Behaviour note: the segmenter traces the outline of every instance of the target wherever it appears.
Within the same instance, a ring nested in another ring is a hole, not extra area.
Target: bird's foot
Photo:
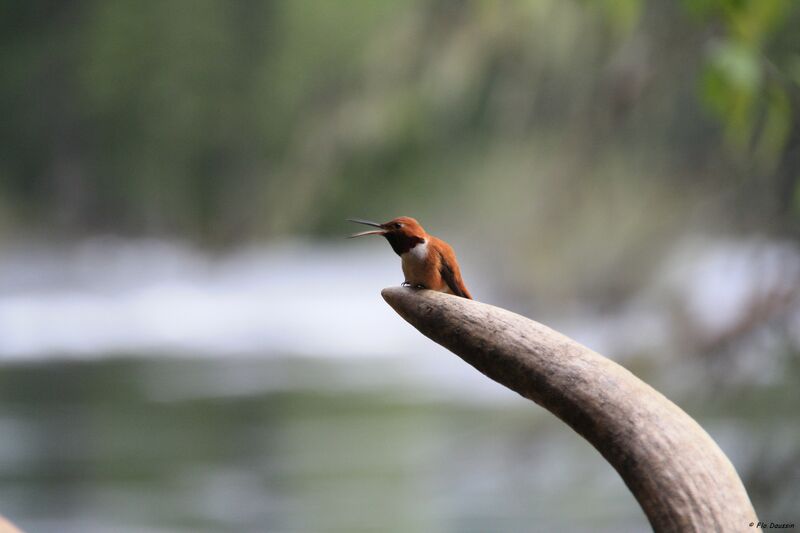
[[[427,288],[424,285],[420,284],[416,284],[412,286],[414,287],[413,288],[418,290],[425,289]]]
[[[401,284],[402,287],[409,287],[411,286],[410,282],[404,280]]]

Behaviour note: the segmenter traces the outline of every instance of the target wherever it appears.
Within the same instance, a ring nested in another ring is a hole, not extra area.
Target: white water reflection
[[[376,356],[431,351],[430,343],[402,324],[378,295],[382,287],[396,284],[400,273],[396,259],[384,249],[349,246],[287,244],[242,250],[215,258],[178,245],[158,241],[127,242],[95,240],[72,249],[7,249],[0,260],[0,358],[32,358],[62,355],[93,357],[130,353],[164,352],[205,356],[239,354],[312,354],[316,356]]]
[[[384,247],[347,243],[286,243],[268,247],[243,249],[217,257],[164,241],[129,242],[113,240],[93,240],[73,248],[7,248],[0,263],[0,362],[66,358],[101,359],[112,357],[188,357],[221,361],[215,376],[176,377],[164,388],[166,377],[148,380],[157,399],[226,396],[281,389],[370,390],[397,384],[424,388],[429,394],[443,394],[469,401],[474,395],[485,400],[516,398],[516,394],[494,384],[404,322],[380,297],[381,288],[396,284],[401,274],[397,258]],[[348,363],[330,366],[325,373],[305,370],[285,377],[274,374],[281,364],[249,376],[242,365],[227,365],[230,358],[331,359]]]
[[[375,243],[297,242],[242,249],[214,256],[179,244],[153,240],[133,241],[95,238],[76,246],[6,245],[0,258],[0,358],[5,360],[68,357],[92,358],[147,353],[205,357],[297,355],[342,358],[367,357],[429,356],[442,351],[403,322],[379,297],[380,288],[398,283],[401,274],[396,256]],[[798,292],[800,285],[800,253],[792,244],[758,240],[692,239],[678,245],[644,288],[617,310],[601,309],[589,302],[560,315],[558,310],[548,310],[552,325],[600,352],[621,360],[631,355],[671,350],[677,338],[704,345],[740,332],[757,313],[783,316],[794,331],[800,331]],[[486,287],[479,286],[482,300],[495,303]],[[794,342],[800,344],[800,334],[794,333]]]

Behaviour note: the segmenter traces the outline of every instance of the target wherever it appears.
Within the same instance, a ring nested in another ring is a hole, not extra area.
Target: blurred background
[[[67,1],[0,2],[0,512],[31,532],[303,531],[322,532],[647,531],[647,520],[620,479],[597,452],[551,415],[487,379],[404,323],[379,297],[380,289],[403,281],[398,259],[383,239],[347,241],[347,217],[387,219],[407,214],[455,246],[467,284],[476,298],[542,321],[619,362],[663,392],[699,421],[735,463],[762,521],[800,522],[800,5],[791,0],[540,0],[496,2],[443,0]]]

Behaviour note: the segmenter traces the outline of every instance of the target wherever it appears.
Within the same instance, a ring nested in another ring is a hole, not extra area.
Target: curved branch
[[[402,317],[425,335],[453,352],[484,374],[552,412],[590,442],[619,473],[641,506],[655,531],[748,531],[756,515],[745,489],[730,461],[698,423],[668,399],[624,368],[550,328],[501,308],[433,291],[398,288],[383,289],[382,296]]]

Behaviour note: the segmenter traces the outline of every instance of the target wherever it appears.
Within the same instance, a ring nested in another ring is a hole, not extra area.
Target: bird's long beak
[[[373,230],[356,233],[347,237],[352,238],[368,235],[384,235],[385,231],[381,224],[365,220],[357,219],[347,219],[348,221],[380,228],[382,229],[377,230]]]

